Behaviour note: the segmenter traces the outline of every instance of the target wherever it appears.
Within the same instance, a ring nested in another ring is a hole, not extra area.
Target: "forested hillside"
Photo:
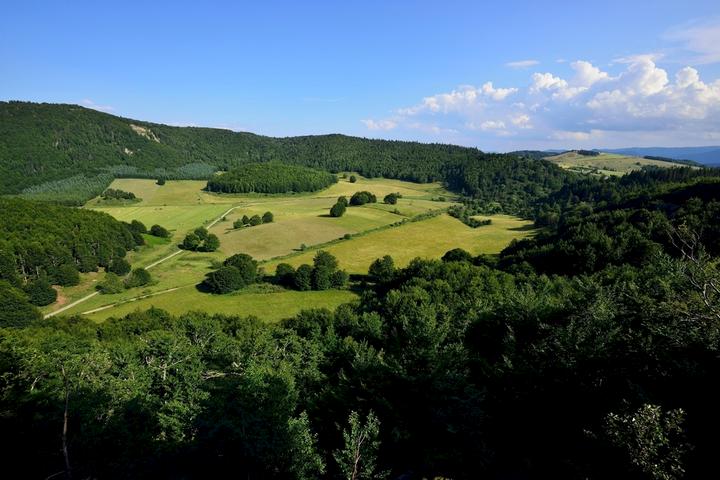
[[[335,135],[276,138],[209,128],[173,127],[117,117],[75,105],[40,104],[23,102],[0,102],[0,193],[25,193],[32,198],[60,200],[72,204],[80,204],[101,192],[112,177],[183,178],[208,179],[214,170],[225,170],[245,163],[274,161],[307,166],[331,172],[354,171],[369,177],[385,177],[421,182],[444,181],[455,191],[493,200],[510,212],[526,205],[527,200],[548,193],[559,186],[569,174],[549,163],[496,154],[486,154],[476,149],[449,145],[367,139]]]
[[[101,267],[107,267],[113,259],[125,256],[126,251],[143,242],[142,236],[132,232],[129,226],[103,213],[23,200],[0,197],[0,229],[3,233],[0,243],[0,279],[18,285],[24,284],[39,277],[45,277],[52,283],[63,283],[61,279],[67,268],[82,272],[94,271]]]

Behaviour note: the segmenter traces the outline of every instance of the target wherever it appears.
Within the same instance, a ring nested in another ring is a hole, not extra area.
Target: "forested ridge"
[[[570,174],[547,162],[496,154],[486,154],[476,149],[451,145],[369,139],[336,135],[326,135],[276,138],[219,129],[169,126],[122,118],[75,105],[0,102],[0,193],[25,193],[33,198],[53,199],[77,205],[102,192],[112,177],[181,178],[208,179],[215,170],[227,170],[247,163],[276,161],[287,164],[296,164],[330,172],[353,171],[369,177],[385,177],[420,182],[442,181],[457,192],[492,200],[511,213],[527,208],[527,202],[556,188]]]

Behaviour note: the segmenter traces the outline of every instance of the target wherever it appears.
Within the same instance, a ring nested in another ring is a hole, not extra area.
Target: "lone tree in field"
[[[350,205],[357,206],[363,205],[369,203],[376,203],[377,199],[375,195],[370,192],[366,191],[361,191],[353,194],[350,200]]]
[[[346,205],[344,204],[339,201],[331,207],[330,212],[330,216],[333,217],[338,218],[343,216],[346,210]]]
[[[240,271],[233,266],[225,265],[220,268],[208,274],[203,284],[207,289],[214,293],[221,294],[229,293],[237,290],[245,286]]]
[[[165,185],[166,181],[165,178],[161,177],[157,179],[156,184],[160,186]]]
[[[167,229],[157,224],[155,224],[151,226],[150,231],[149,230],[150,235],[161,238],[168,238],[170,237],[170,233]]]
[[[386,204],[394,205],[397,204],[398,199],[401,198],[401,195],[397,193],[390,193],[384,197],[383,202]]]
[[[357,181],[357,179],[355,175],[351,175],[349,179],[350,183],[356,183]]]
[[[133,288],[142,286],[146,285],[151,282],[151,278],[150,273],[143,268],[135,268],[131,273],[124,281],[125,288]]]
[[[268,211],[269,212],[265,212],[262,217],[262,223],[272,223],[274,220],[274,216],[272,212]]]

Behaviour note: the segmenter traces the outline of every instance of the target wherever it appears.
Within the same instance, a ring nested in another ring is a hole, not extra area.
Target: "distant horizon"
[[[603,147],[551,148],[542,149],[536,148],[522,148],[502,151],[498,150],[484,149],[480,146],[460,144],[429,140],[410,140],[387,137],[376,137],[365,135],[352,135],[336,131],[332,131],[302,135],[290,135],[282,136],[268,135],[247,130],[235,130],[231,128],[203,125],[176,125],[123,115],[99,110],[77,103],[64,103],[35,101],[16,99],[2,99],[1,102],[12,102],[75,106],[92,110],[118,117],[149,123],[153,123],[172,127],[185,128],[204,128],[226,130],[235,133],[246,133],[261,136],[280,138],[285,138],[305,136],[316,136],[339,135],[351,136],[376,140],[401,141],[411,141],[426,144],[444,144],[475,148],[487,153],[510,153],[514,151],[532,151],[551,152],[555,151],[559,152],[584,149],[602,151],[606,150],[661,149],[699,149],[720,150],[720,144],[714,145],[662,146],[664,145],[627,146],[608,148]],[[720,156],[717,161],[720,163]]]

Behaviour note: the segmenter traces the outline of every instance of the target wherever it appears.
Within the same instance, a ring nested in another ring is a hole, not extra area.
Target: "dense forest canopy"
[[[236,167],[229,171],[214,176],[208,180],[207,190],[212,192],[231,193],[271,193],[310,192],[320,190],[329,186],[337,181],[337,177],[331,173],[297,165],[289,165],[276,162],[268,162],[266,163],[252,163]]]
[[[23,283],[46,275],[51,282],[60,283],[63,266],[70,266],[81,272],[95,271],[100,267],[107,267],[116,257],[123,257],[128,250],[143,242],[142,236],[133,233],[129,225],[123,223],[104,213],[18,199],[0,198],[0,229],[3,233],[0,243],[0,262],[9,267],[0,269],[0,280]]]

